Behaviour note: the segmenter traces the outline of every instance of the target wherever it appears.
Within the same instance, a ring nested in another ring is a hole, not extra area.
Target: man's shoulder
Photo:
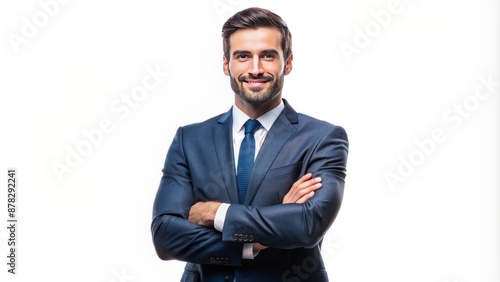
[[[212,117],[200,122],[193,123],[185,125],[182,126],[184,132],[185,131],[191,131],[210,130],[216,125],[227,118],[228,113],[226,112]]]
[[[296,123],[299,127],[303,129],[305,128],[310,129],[316,131],[322,131],[330,129],[343,128],[339,126],[331,123],[325,120],[319,119],[303,113],[295,111],[291,105],[289,104],[287,100],[283,99],[285,104],[285,108],[283,113],[288,119],[292,123]]]
[[[347,140],[347,133],[345,129],[341,126],[336,124],[304,114],[298,112],[298,118],[299,130],[301,134],[307,134],[313,136],[317,136],[318,138],[322,138],[325,136],[330,136]]]
[[[328,122],[328,121],[313,117],[306,114],[300,113],[298,113],[298,122],[304,127],[309,127],[313,126],[315,130],[321,130],[330,129],[341,128],[341,126]]]

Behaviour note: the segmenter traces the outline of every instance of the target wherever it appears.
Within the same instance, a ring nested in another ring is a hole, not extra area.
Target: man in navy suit
[[[202,122],[179,128],[167,154],[162,177],[154,204],[152,227],[153,242],[158,256],[164,260],[176,259],[187,262],[181,281],[259,281],[329,281],[320,252],[322,239],[336,217],[342,201],[348,149],[347,135],[343,128],[296,112],[282,97],[283,77],[292,71],[291,35],[286,24],[278,15],[262,8],[250,8],[234,14],[224,25],[222,31],[224,52],[223,69],[230,80],[235,99],[233,107],[227,112]]]

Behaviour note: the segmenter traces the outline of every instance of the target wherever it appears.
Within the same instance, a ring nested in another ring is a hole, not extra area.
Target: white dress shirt
[[[254,159],[255,159],[270,129],[284,108],[283,100],[278,106],[256,119],[261,123],[261,127],[254,133],[255,143],[255,154]],[[251,118],[233,104],[232,110],[233,122],[232,129],[234,156],[236,171],[237,171],[238,160],[241,143],[245,136],[244,129],[244,123]],[[227,211],[230,205],[227,203],[222,203],[218,209],[214,221],[214,226],[216,230],[222,232]],[[244,246],[242,255],[243,259],[253,259],[258,253],[253,253],[253,243],[246,243]],[[233,188],[237,190],[237,187]]]

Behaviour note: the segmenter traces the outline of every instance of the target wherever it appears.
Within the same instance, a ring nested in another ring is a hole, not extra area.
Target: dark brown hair
[[[278,29],[281,34],[281,47],[284,53],[285,61],[287,60],[292,53],[292,36],[285,21],[278,15],[266,9],[253,7],[243,10],[235,14],[226,21],[222,28],[223,48],[224,55],[228,60],[230,59],[229,54],[230,47],[229,38],[233,33],[240,29],[246,29],[250,28],[255,29],[261,27],[273,27]]]

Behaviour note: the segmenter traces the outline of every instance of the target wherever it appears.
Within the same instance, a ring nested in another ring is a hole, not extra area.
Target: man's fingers
[[[312,175],[310,172],[302,177],[292,185],[290,192],[294,193],[294,191],[295,191],[306,188],[319,182],[321,182],[321,178],[318,177],[311,179]]]
[[[315,194],[314,193],[314,192],[322,187],[322,184],[320,183],[315,183],[315,184],[305,187],[297,191],[293,198],[294,198],[296,203],[299,203],[299,200],[304,197],[306,197],[311,193]],[[307,199],[308,200],[310,197],[307,198]],[[312,198],[312,195],[311,196]]]
[[[300,178],[297,182],[304,182],[308,180],[312,177],[312,173],[308,173],[306,174]]]
[[[298,189],[304,189],[308,187],[315,187],[316,184],[321,184],[321,179],[320,177],[316,177],[316,178],[306,181],[302,183],[297,186]],[[320,186],[316,188],[320,188],[321,186],[322,185],[318,185]]]
[[[307,200],[308,200],[313,197],[315,192],[313,191],[310,192],[295,202],[301,204],[307,202]]]
[[[313,192],[321,188],[322,186],[321,181],[322,181],[320,177],[312,178],[312,173],[308,173],[303,176],[293,184],[289,192],[285,196],[283,200],[283,204],[288,203],[303,203],[310,199],[314,194]]]
[[[310,179],[311,179],[312,175],[312,173],[307,173],[298,180],[293,184],[290,190],[291,191],[298,189],[299,186],[303,184]]]

